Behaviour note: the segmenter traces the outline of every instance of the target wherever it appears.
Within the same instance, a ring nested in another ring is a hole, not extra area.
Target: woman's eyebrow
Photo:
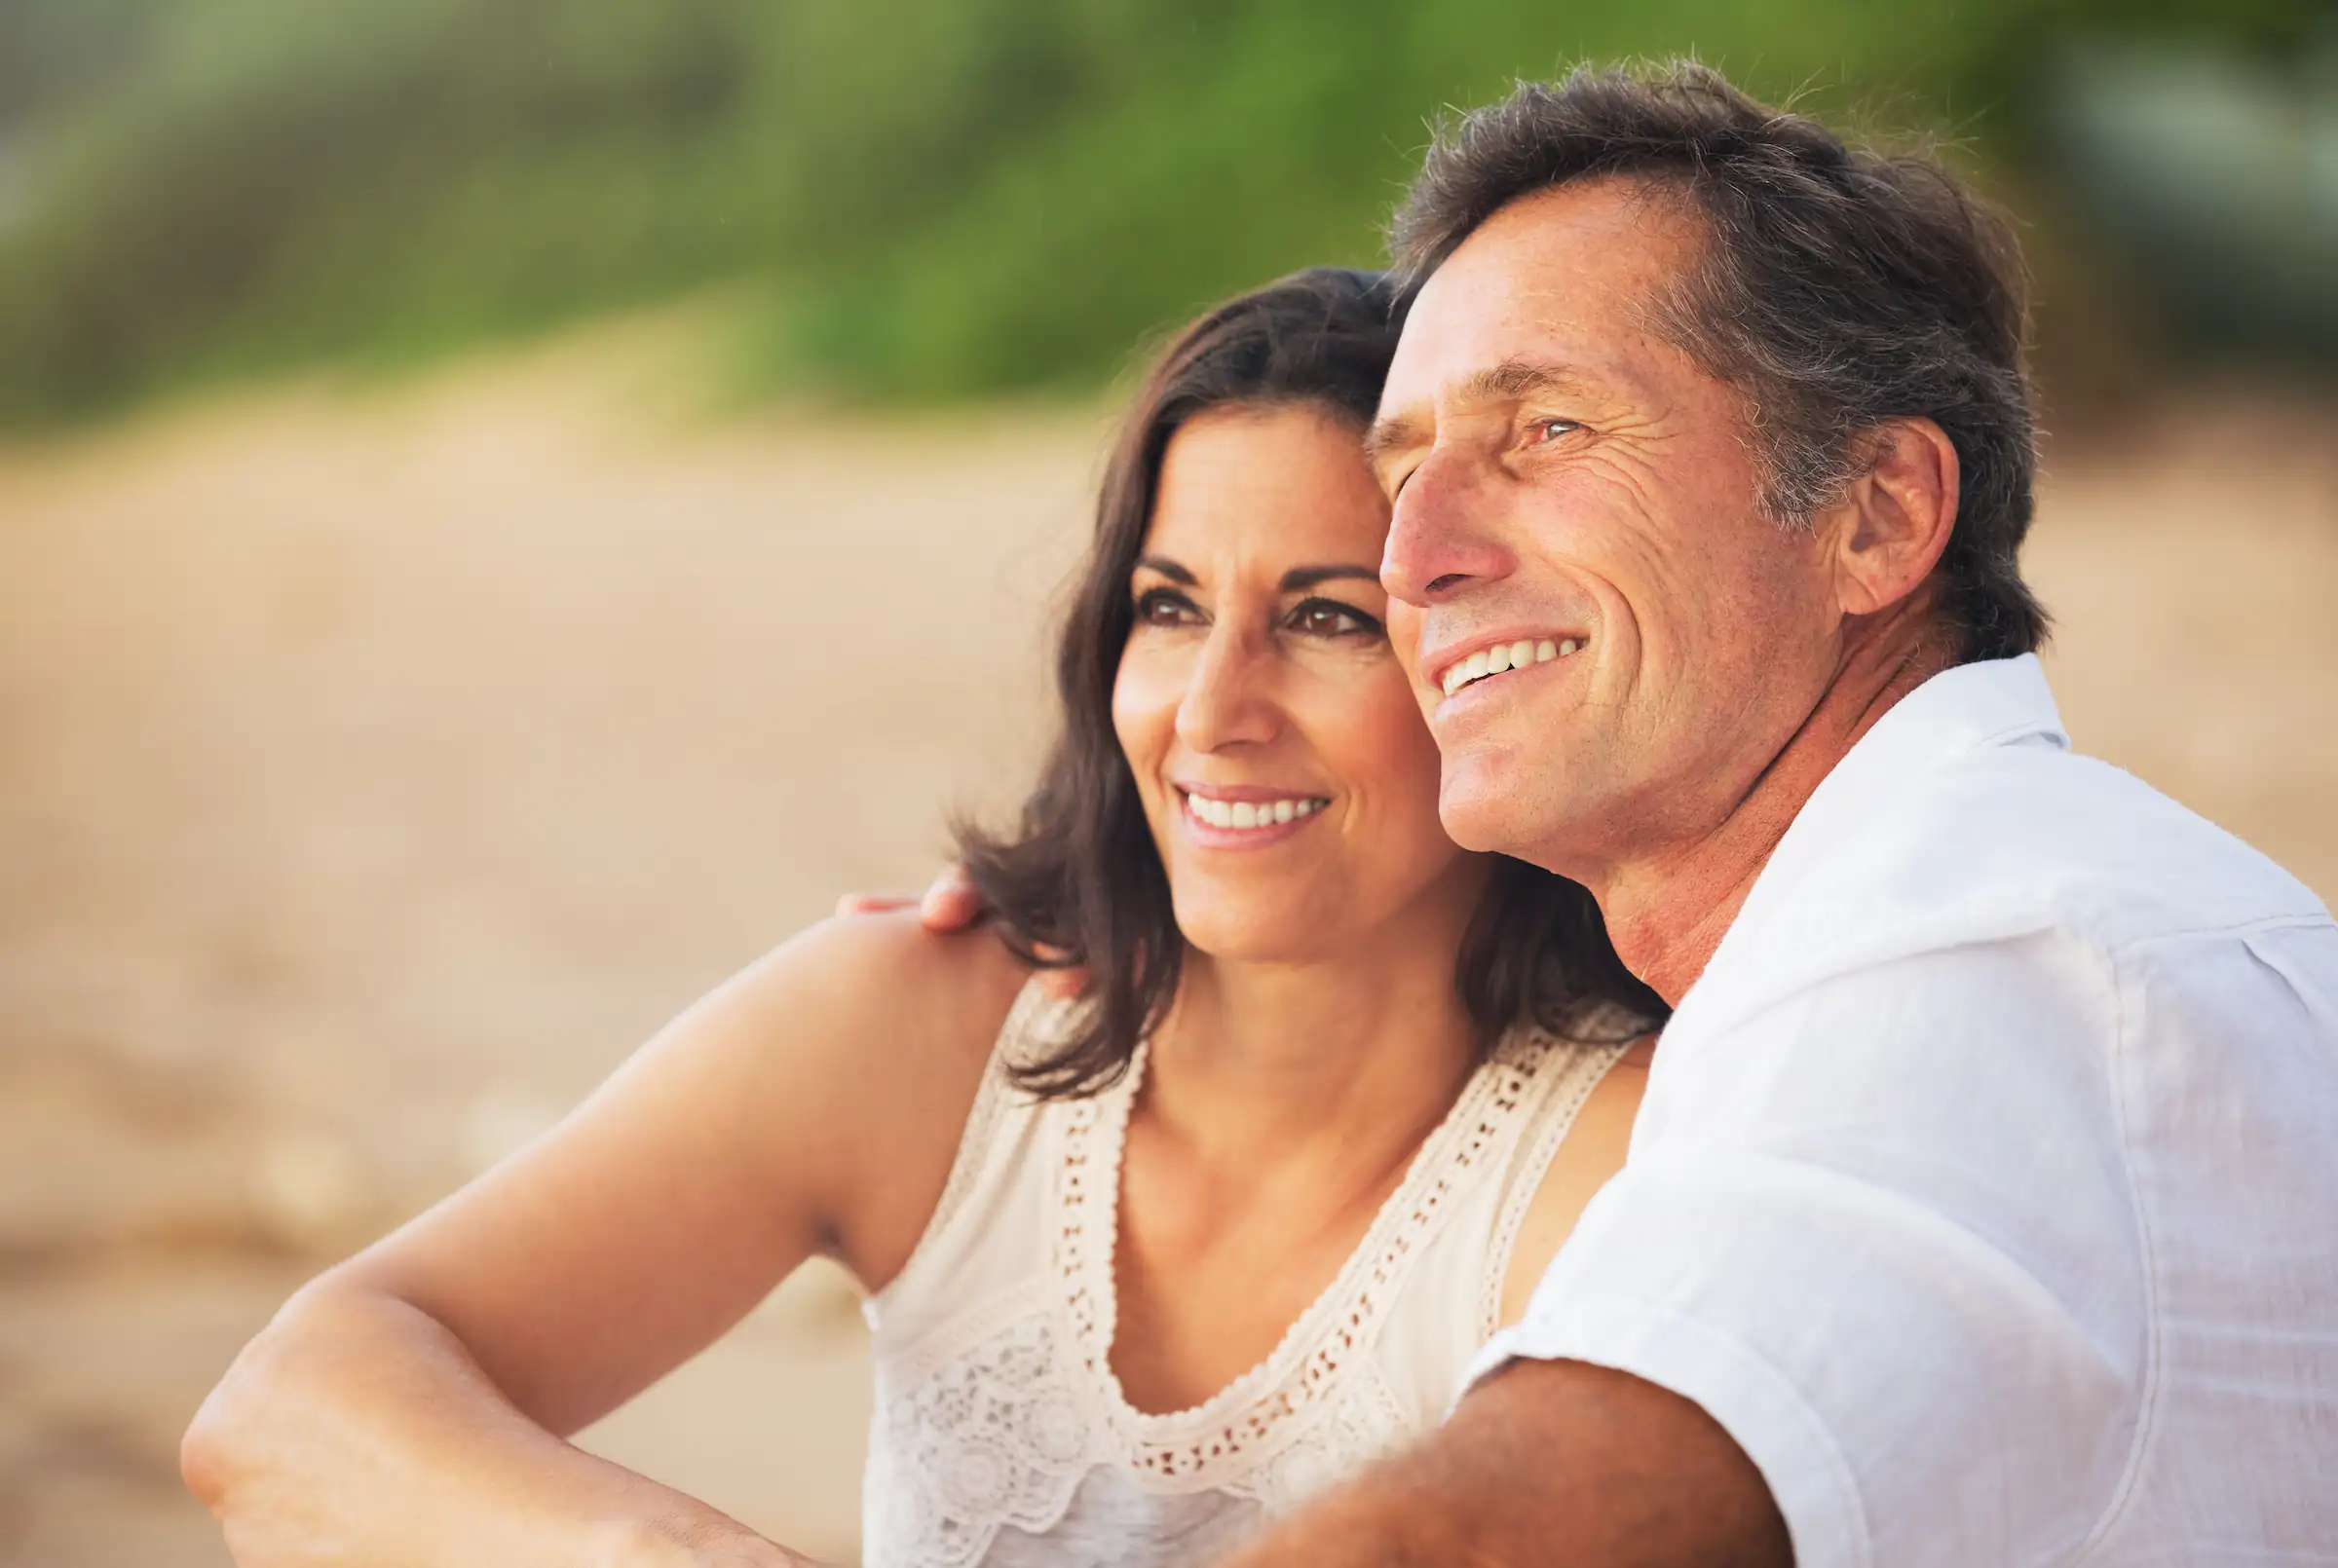
[[[1285,574],[1280,582],[1281,592],[1301,592],[1328,581],[1346,579],[1366,580],[1376,584],[1379,579],[1378,567],[1350,564],[1332,564],[1297,568]]]
[[[1192,572],[1173,559],[1160,556],[1144,556],[1136,562],[1138,569],[1149,570],[1184,586],[1196,586],[1198,579]]]

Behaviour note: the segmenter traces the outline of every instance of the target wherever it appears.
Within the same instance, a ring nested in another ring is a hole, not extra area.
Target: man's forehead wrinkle
[[[1429,277],[1408,321],[1389,389],[1402,402],[1386,403],[1366,441],[1376,471],[1397,456],[1434,443],[1446,417],[1478,417],[1542,392],[1573,397],[1594,417],[1641,424],[1678,402],[1673,340],[1660,329],[1669,283],[1702,247],[1701,222],[1685,192],[1670,181],[1599,179],[1525,197],[1493,214]]]
[[[1489,249],[1508,253],[1507,264],[1496,264],[1502,291],[1513,306],[1538,315],[1552,308],[1570,315],[1597,295],[1609,310],[1624,310],[1664,292],[1697,268],[1710,249],[1710,225],[1685,189],[1671,181],[1601,179],[1523,197],[1491,217],[1455,257],[1483,265]]]
[[[1509,230],[1531,234],[1556,224],[1581,231],[1587,228],[1602,232],[1605,243],[1625,236],[1643,237],[1667,248],[1702,248],[1709,236],[1709,223],[1695,193],[1693,177],[1684,173],[1653,175],[1595,175],[1527,193],[1497,208],[1462,245],[1480,236]]]

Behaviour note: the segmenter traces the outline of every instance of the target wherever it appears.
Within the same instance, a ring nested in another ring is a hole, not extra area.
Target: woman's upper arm
[[[1021,975],[994,942],[955,942],[922,933],[911,915],[832,919],[789,942],[696,1004],[654,1038],[552,1132],[325,1278],[317,1289],[349,1286],[395,1294],[445,1325],[518,1408],[553,1432],[571,1432],[613,1408],[717,1337],[811,1253],[829,1250],[864,1271],[908,1249],[940,1192],[990,1048]]]

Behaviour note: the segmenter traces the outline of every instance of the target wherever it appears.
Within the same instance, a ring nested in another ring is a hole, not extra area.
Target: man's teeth
[[[1187,807],[1196,819],[1218,828],[1250,829],[1263,828],[1309,816],[1329,803],[1327,798],[1285,798],[1270,802],[1228,802],[1188,793]]]
[[[1445,694],[1450,695],[1465,685],[1487,676],[1573,654],[1582,646],[1575,638],[1561,639],[1521,640],[1475,653],[1447,669],[1442,682]]]

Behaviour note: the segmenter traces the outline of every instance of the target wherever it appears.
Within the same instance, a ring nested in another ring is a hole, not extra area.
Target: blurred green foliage
[[[1891,128],[1945,130],[1982,170],[2020,165],[2036,70],[2057,38],[2091,32],[2209,34],[2275,51],[2307,36],[2313,9],[2289,0],[1970,0],[1897,8],[1853,0],[1657,0],[1604,7],[1526,0],[0,0],[0,423],[64,418],[190,382],[325,360],[391,361],[717,284],[746,281],[767,305],[750,351],[769,374],[874,397],[924,399],[1096,384],[1139,340],[1218,295],[1310,261],[1365,262],[1437,115],[1578,61],[1693,51],[1756,91]]]

